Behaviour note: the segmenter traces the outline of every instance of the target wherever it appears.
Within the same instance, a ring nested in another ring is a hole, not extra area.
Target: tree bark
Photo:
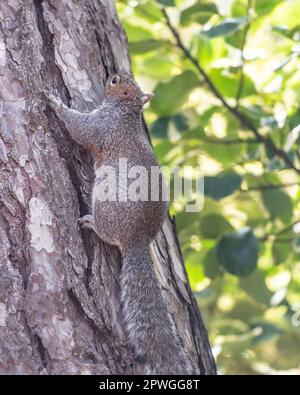
[[[130,71],[127,42],[112,0],[2,0],[0,4],[0,268],[0,374],[132,374],[142,372],[143,364],[134,360],[132,349],[127,343],[122,317],[119,294],[120,255],[117,249],[100,242],[91,232],[78,230],[77,218],[90,212],[90,194],[93,177],[91,156],[71,140],[64,127],[47,105],[42,90],[54,91],[67,105],[86,111],[95,108],[103,97],[105,80],[111,72]],[[151,248],[155,269],[182,339],[191,358],[197,363],[202,374],[214,374],[216,370],[207,337],[197,305],[190,289],[176,237],[174,222],[168,218]]]

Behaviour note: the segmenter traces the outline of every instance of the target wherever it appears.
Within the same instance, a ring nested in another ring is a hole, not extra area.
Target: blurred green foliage
[[[191,284],[202,310],[220,373],[275,374],[281,371],[300,374],[300,225],[299,221],[300,203],[300,155],[299,151],[300,109],[300,0],[187,0],[130,0],[117,2],[120,17],[128,36],[134,74],[144,90],[153,90],[156,95],[145,113],[156,153],[163,165],[201,165],[205,174],[205,203],[201,213],[186,213],[183,202],[174,202],[171,209],[176,218],[179,236]],[[178,45],[162,11],[164,7],[186,51]],[[228,105],[229,109],[217,97],[197,66],[198,65]],[[235,111],[242,115],[242,121]]]

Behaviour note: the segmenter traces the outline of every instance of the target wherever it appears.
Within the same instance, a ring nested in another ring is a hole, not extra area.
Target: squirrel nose
[[[154,93],[146,93],[148,94],[143,94],[142,99],[142,103],[144,104],[150,101],[155,95]]]

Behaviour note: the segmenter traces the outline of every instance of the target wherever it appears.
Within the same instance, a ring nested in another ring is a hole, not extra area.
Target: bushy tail
[[[193,369],[190,361],[179,337],[172,317],[169,312],[154,271],[149,249],[149,245],[141,245],[126,252],[123,259],[121,282],[123,310],[129,339],[135,350],[137,356],[146,362],[146,374],[194,374]]]

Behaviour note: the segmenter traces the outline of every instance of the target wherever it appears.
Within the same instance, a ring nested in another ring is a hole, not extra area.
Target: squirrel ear
[[[142,99],[142,103],[145,104],[151,100],[154,96],[154,93],[150,93],[146,94],[143,94]]]

